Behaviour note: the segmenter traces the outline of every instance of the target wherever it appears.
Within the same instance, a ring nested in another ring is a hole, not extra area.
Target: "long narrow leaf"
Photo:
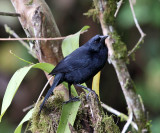
[[[16,73],[12,76],[11,80],[10,80],[5,93],[2,104],[1,111],[0,122],[4,114],[10,105],[20,85],[22,81],[28,72],[31,68],[38,68],[45,71],[49,73],[54,67],[53,66],[53,65],[46,63],[39,63],[32,65],[22,68],[15,72]]]
[[[79,41],[80,33],[88,29],[90,27],[88,26],[84,26],[80,31],[76,33],[65,38],[62,43],[62,52],[64,57],[68,55],[72,52],[79,47]]]
[[[101,72],[98,72],[93,78],[92,84],[92,88],[96,93],[100,98],[99,94],[99,90],[100,78]]]
[[[69,124],[69,123],[73,126],[78,110],[80,105],[80,101],[76,101],[78,102],[73,102],[66,104],[63,105],[62,113],[61,116],[57,131],[57,133],[70,133]]]
[[[30,66],[22,68],[15,72],[15,73],[12,77],[8,85],[3,99],[1,111],[0,122],[4,114],[10,105],[15,94],[16,94],[17,90],[19,87],[22,81],[28,72],[32,67],[33,66]]]

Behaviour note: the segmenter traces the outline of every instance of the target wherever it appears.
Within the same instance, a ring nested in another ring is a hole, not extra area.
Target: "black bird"
[[[76,85],[88,90],[88,91],[92,91],[92,90],[88,88],[81,85],[80,84],[85,82],[88,80],[101,70],[104,66],[107,60],[108,50],[105,44],[105,39],[109,36],[105,36],[95,35],[95,36],[90,39],[90,40],[67,56],[59,62],[55,68],[48,74],[51,75],[55,75],[54,81],[51,87],[48,91],[40,107],[40,113],[42,109],[42,108],[45,103],[45,102],[49,97],[53,91],[56,86],[57,86],[64,81],[68,82],[69,94],[69,101],[73,101],[77,100],[73,98],[71,96],[71,88],[70,88],[72,84]]]

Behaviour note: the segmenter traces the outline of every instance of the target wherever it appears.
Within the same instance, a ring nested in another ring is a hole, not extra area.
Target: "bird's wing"
[[[50,74],[53,75],[59,73],[65,73],[79,69],[84,68],[89,65],[91,61],[90,54],[88,54],[88,50],[84,48],[80,48],[82,49],[78,49],[71,53],[71,54],[67,56],[54,68]]]

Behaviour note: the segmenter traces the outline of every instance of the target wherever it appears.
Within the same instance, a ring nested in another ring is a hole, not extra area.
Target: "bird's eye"
[[[96,43],[98,43],[100,40],[100,38],[99,38],[94,41]]]

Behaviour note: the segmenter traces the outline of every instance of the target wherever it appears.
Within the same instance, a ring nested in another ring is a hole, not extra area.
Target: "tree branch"
[[[48,38],[22,38],[19,37],[15,38],[0,38],[0,41],[23,41],[21,40],[26,41],[52,41],[55,40],[53,41],[58,40],[62,40],[66,38],[67,37],[62,37]],[[27,49],[28,49],[28,48],[27,47]]]
[[[142,30],[137,20],[134,10],[133,5],[131,0],[129,0],[131,10],[135,24],[141,36],[137,43],[133,48],[132,50],[128,52],[128,56],[129,56],[137,50],[139,46],[142,42],[144,38],[146,35]]]
[[[16,13],[3,12],[0,12],[0,15],[3,16],[7,16],[16,17],[20,17],[20,14]]]
[[[18,18],[28,38],[53,38],[57,37],[61,37],[60,33],[57,26],[53,16],[49,8],[44,0],[36,0],[32,1],[32,3],[28,4],[30,5],[26,4],[26,0],[11,0],[12,3],[15,9],[18,14],[21,14],[21,17]],[[33,45],[32,49],[36,52],[36,56],[39,61],[40,62],[44,62],[52,64],[55,66],[63,57],[61,49],[61,40],[53,41],[55,40],[48,40],[46,41],[45,39],[43,40],[39,40],[33,41]],[[60,86],[59,86],[54,90],[59,91],[67,91],[65,87],[62,85]],[[50,76],[46,73],[45,74],[46,76],[49,81]],[[51,79],[50,84],[52,84],[53,80],[52,81]],[[22,39],[17,38],[20,40]],[[66,93],[63,94],[66,95]],[[68,96],[63,96],[66,97]]]
[[[129,117],[126,115],[122,113],[107,105],[101,102],[101,106],[108,111],[114,114],[119,117],[123,120],[128,121]],[[132,121],[131,120],[131,124],[134,128],[135,129],[138,131],[138,129],[137,124]]]
[[[127,122],[123,128],[122,132],[120,133],[126,133],[128,128],[129,128],[130,125],[132,121],[133,117],[133,113],[131,112],[130,111],[129,117],[127,121]]]
[[[11,37],[7,38],[0,38],[0,41],[20,41],[29,51],[30,48],[27,43],[23,42],[26,41],[38,41],[36,40],[41,41],[51,41],[62,40],[69,36],[73,36],[71,35],[70,35],[62,37],[47,38],[21,38],[12,30],[11,29],[11,28],[5,25],[5,28],[6,32],[10,34],[16,38],[9,38]],[[82,34],[87,31],[87,30],[80,33],[81,34]]]
[[[116,17],[122,4],[123,0],[119,0],[121,1],[117,2],[117,9],[114,15],[114,17]]]
[[[29,52],[34,58],[37,58],[36,55],[35,51],[31,49],[27,43],[22,39],[23,40],[19,39],[20,37],[15,33],[16,32],[12,30],[9,26],[5,24],[4,27],[5,27],[5,31],[14,37],[16,38],[12,38],[20,42]],[[10,41],[11,38],[0,38],[1,41]]]
[[[49,8],[45,2],[46,1],[40,0],[34,0],[32,3],[28,4],[30,5],[26,4],[26,0],[11,0],[11,1],[14,6],[17,13],[21,14],[21,17],[19,17],[20,22],[27,36],[27,37],[34,38],[48,38],[59,37],[61,36],[54,19],[52,14]],[[37,57],[40,63],[41,62],[46,62],[55,65],[63,58],[61,48],[61,40],[57,41],[47,41],[41,40],[43,41],[37,40],[33,43],[35,43],[33,47],[35,49]]]
[[[106,42],[109,52],[108,51],[109,57],[109,59],[111,62],[117,74],[118,79],[125,97],[128,107],[128,108],[133,114],[135,120],[138,126],[138,128],[140,132],[144,129],[146,129],[146,125],[147,121],[145,115],[145,111],[144,113],[143,108],[139,98],[135,91],[135,87],[128,70],[126,65],[127,55],[127,50],[125,44],[121,41],[119,36],[114,29],[112,25],[114,25],[114,18],[115,20],[114,14],[116,10],[116,0],[115,1],[111,0],[106,1],[94,0],[95,9],[98,9],[98,16],[101,26],[102,30],[104,35],[110,35],[110,36],[107,40],[106,38]],[[99,10],[102,6],[104,9],[104,11]],[[103,4],[98,4],[101,3]]]

